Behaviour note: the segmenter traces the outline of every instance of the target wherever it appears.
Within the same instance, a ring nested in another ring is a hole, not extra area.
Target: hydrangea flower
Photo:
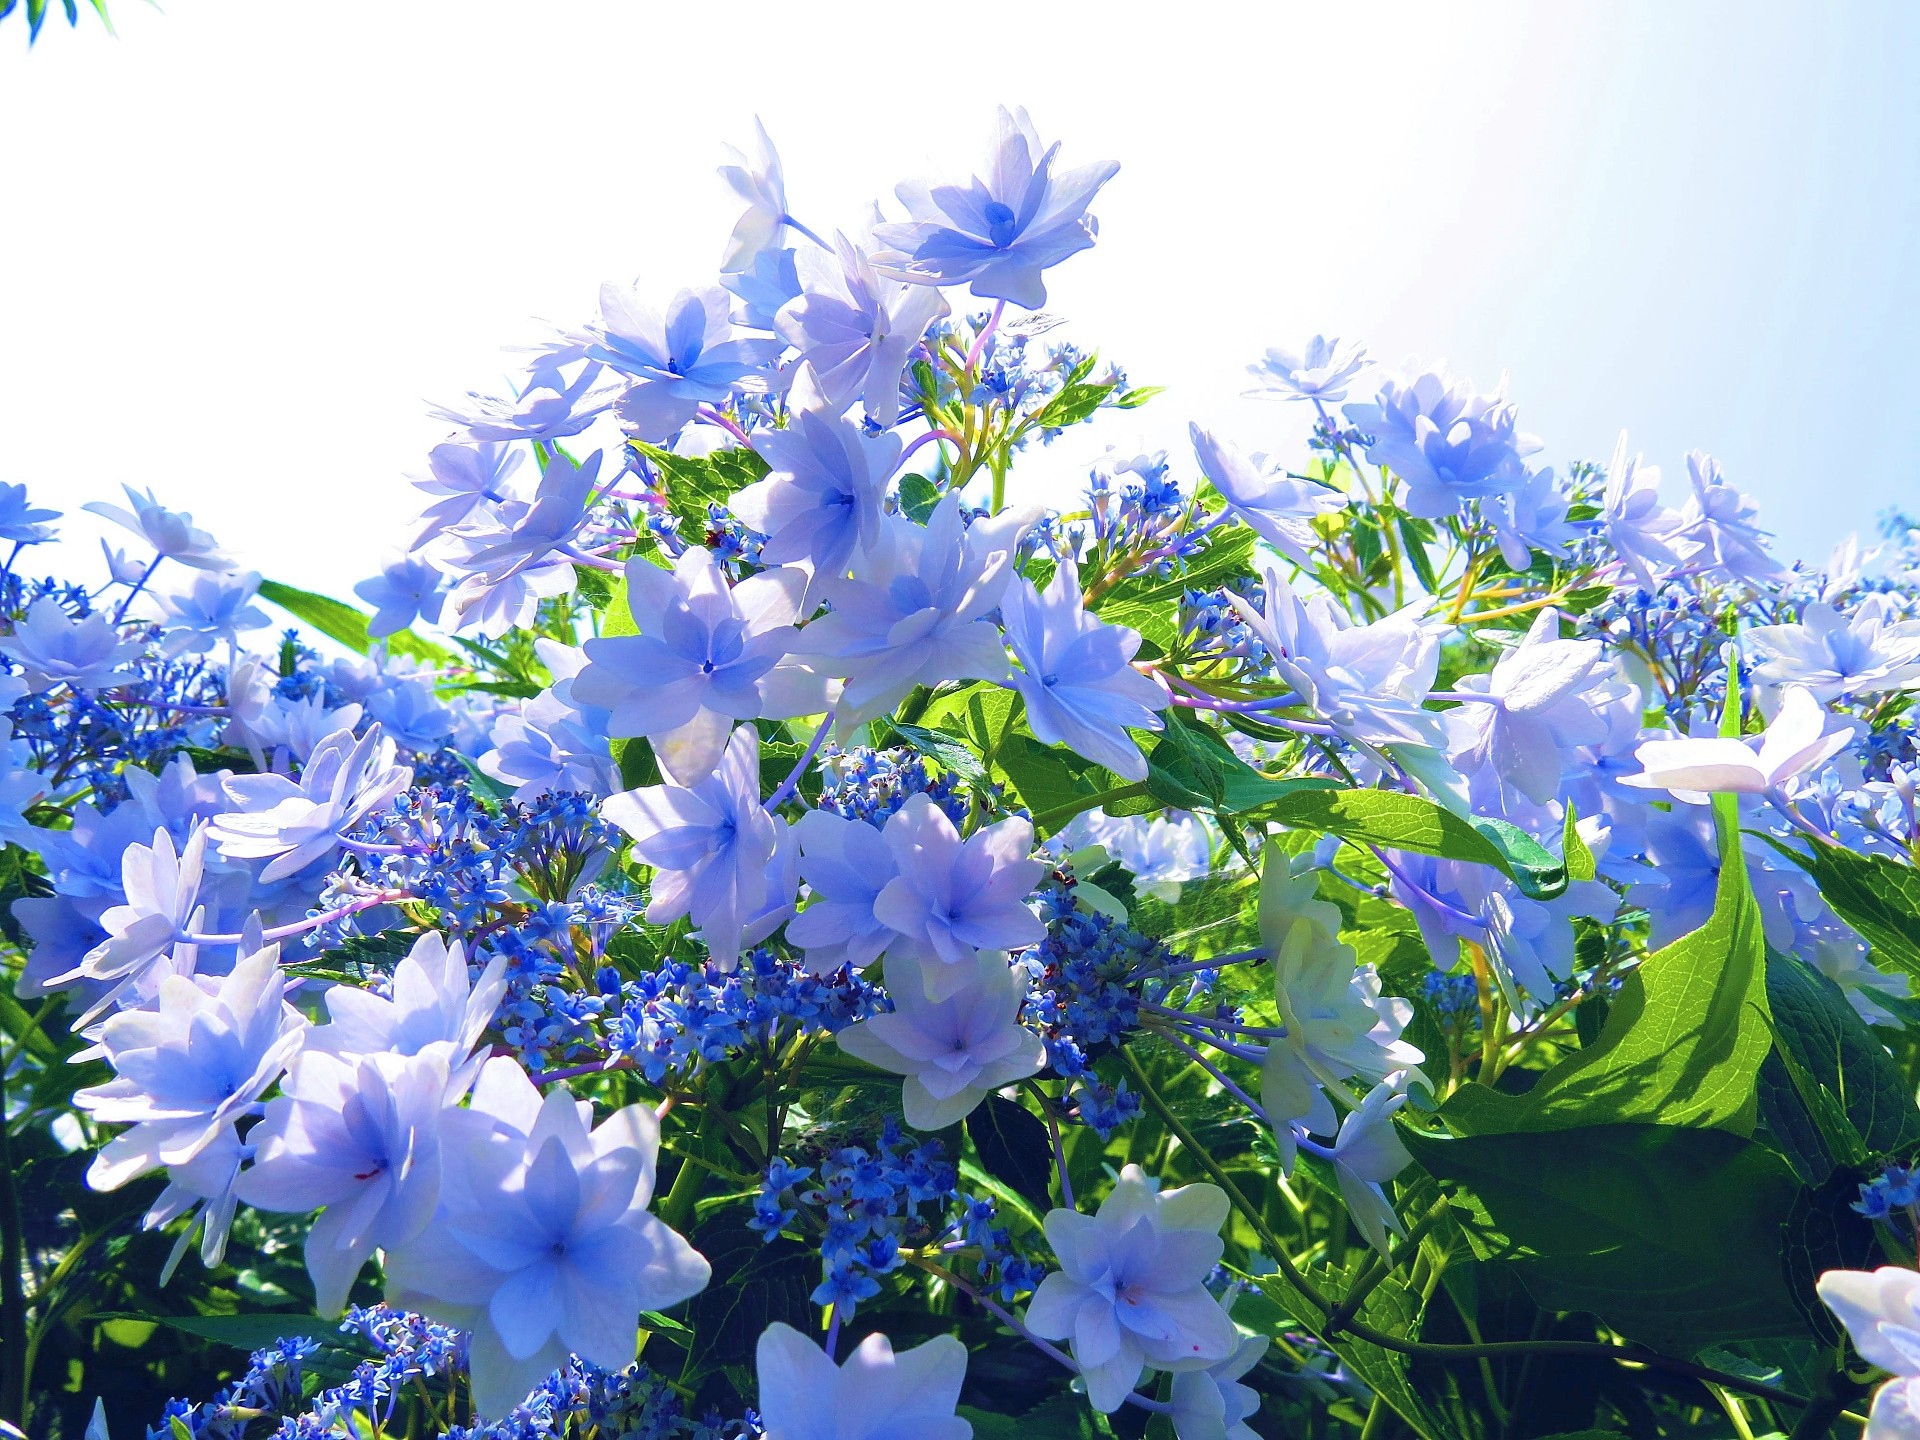
[[[1826,602],[1814,601],[1803,609],[1797,622],[1755,627],[1742,631],[1743,642],[1760,657],[1753,678],[1767,685],[1804,687],[1823,704],[1858,695],[1873,695],[1911,687],[1920,680],[1920,619],[1900,619],[1887,595],[1869,594],[1844,613]]]
[[[392,1250],[414,1240],[433,1219],[441,1187],[439,1124],[448,1102],[450,1046],[443,1043],[414,1054],[376,1053],[345,1057],[309,1050],[295,1057],[280,1095],[268,1103],[264,1119],[247,1136],[256,1156],[234,1185],[237,1198],[256,1208],[297,1213],[323,1208],[309,1233],[304,1251],[320,1314],[332,1317],[344,1309],[352,1285],[376,1247]]]
[[[1344,1202],[1357,1227],[1370,1245],[1383,1254],[1390,1254],[1389,1234],[1405,1235],[1405,1229],[1382,1187],[1413,1161],[1397,1134],[1391,1116],[1408,1101],[1405,1092],[1392,1082],[1377,1085],[1342,1122],[1331,1159]]]
[[[1263,869],[1259,910],[1261,936],[1272,959],[1275,999],[1286,1034],[1268,1044],[1262,1064],[1261,1103],[1275,1126],[1284,1166],[1290,1169],[1295,1149],[1294,1122],[1320,1134],[1333,1134],[1337,1117],[1324,1087],[1339,1089],[1352,1077],[1372,1082],[1422,1061],[1422,1052],[1399,1038],[1414,1014],[1408,1001],[1382,995],[1374,967],[1358,965],[1355,950],[1339,941],[1340,912],[1328,903],[1313,899],[1316,871],[1291,875],[1283,852],[1270,841]]]
[[[159,599],[164,612],[162,654],[170,656],[206,652],[218,644],[237,645],[240,631],[264,628],[271,623],[267,615],[250,603],[260,589],[261,577],[257,572],[196,573],[185,589],[160,594]]]
[[[619,774],[608,739],[610,715],[606,710],[575,701],[572,682],[588,662],[584,650],[543,637],[535,642],[535,651],[554,681],[538,695],[496,716],[490,727],[491,747],[477,761],[482,772],[514,789],[514,799],[525,803],[552,792],[579,792],[605,798],[619,788]]]
[[[590,638],[583,647],[589,663],[570,681],[573,702],[605,711],[610,736],[648,736],[664,768],[678,781],[693,785],[714,771],[736,721],[758,717],[785,718],[827,709],[826,680],[805,666],[787,659],[800,637],[794,625],[807,577],[787,567],[767,569],[732,586],[710,552],[690,545],[667,572],[639,557],[626,566],[627,603],[639,634]]]
[[[1506,651],[1488,674],[1463,676],[1455,693],[1463,702],[1446,715],[1450,760],[1470,781],[1485,774],[1495,790],[1510,789],[1537,805],[1545,805],[1557,796],[1563,772],[1578,762],[1574,751],[1604,741],[1609,731],[1606,707],[1624,693],[1625,684],[1617,679],[1599,641],[1560,639],[1560,613],[1551,606],[1540,611],[1519,644]]]
[[[1164,1191],[1136,1165],[1127,1165],[1095,1216],[1057,1207],[1046,1215],[1045,1230],[1061,1268],[1045,1277],[1025,1311],[1025,1324],[1043,1339],[1066,1340],[1086,1382],[1089,1402],[1104,1414],[1117,1410],[1148,1368],[1176,1371],[1207,1368],[1229,1358],[1238,1348],[1240,1338],[1228,1313],[1203,1284],[1224,1251],[1219,1232],[1230,1210],[1225,1192],[1208,1183]]]
[[[308,1050],[340,1057],[387,1053],[407,1057],[444,1047],[453,1083],[459,1084],[461,1069],[495,1016],[508,984],[506,956],[492,956],[477,979],[471,979],[466,947],[432,930],[421,935],[395,967],[384,994],[359,986],[334,986],[323,996],[330,1022],[308,1032]]]
[[[157,552],[156,559],[166,558],[196,569],[219,570],[230,568],[230,561],[218,548],[211,535],[194,527],[189,514],[170,511],[158,503],[150,490],[144,497],[129,485],[123,485],[131,509],[103,502],[85,504],[82,509],[113,521],[143,538]]]
[[[314,750],[297,780],[273,773],[231,776],[222,787],[232,807],[212,820],[207,836],[228,858],[269,861],[259,876],[264,883],[293,875],[339,848],[342,836],[409,786],[412,769],[396,761],[396,749],[375,724],[359,739],[346,729],[332,733]]]
[[[761,1334],[755,1354],[760,1416],[767,1440],[971,1440],[973,1425],[955,1414],[967,1366],[967,1348],[953,1336],[938,1335],[909,1350],[896,1353],[885,1334],[869,1334],[840,1366],[808,1337],[778,1321]]]
[[[447,597],[446,577],[430,563],[413,555],[398,556],[387,563],[379,576],[357,583],[353,593],[376,608],[368,623],[368,637],[379,639],[409,628],[418,619],[432,624],[439,622]],[[442,449],[460,449],[465,453],[464,447],[447,447]]]
[[[389,1301],[470,1331],[472,1402],[480,1415],[504,1416],[572,1352],[606,1369],[622,1369],[635,1358],[640,1312],[672,1306],[705,1288],[711,1274],[709,1264],[681,1237],[649,1212],[659,1143],[658,1125],[649,1106],[630,1105],[590,1129],[591,1107],[559,1087],[543,1098],[516,1062],[503,1056],[489,1062],[475,1087],[470,1110],[452,1112],[443,1139],[444,1179],[440,1212],[420,1234],[387,1254]]]
[[[1368,365],[1365,350],[1360,344],[1315,335],[1298,351],[1277,347],[1268,348],[1262,359],[1246,367],[1259,384],[1245,393],[1246,397],[1331,404],[1345,399],[1347,384]]]
[[[1637,788],[1667,790],[1682,799],[1699,802],[1712,793],[1764,794],[1819,766],[1845,748],[1856,733],[1854,723],[1829,714],[1805,686],[1788,686],[1777,715],[1761,736],[1738,739],[1716,737],[1648,740],[1635,751],[1644,772],[1623,777],[1620,783]]]
[[[1236,1350],[1226,1359],[1203,1370],[1186,1370],[1173,1375],[1170,1392],[1171,1416],[1178,1440],[1260,1440],[1246,1420],[1260,1409],[1261,1397],[1254,1389],[1238,1382],[1266,1355],[1270,1342],[1267,1336],[1251,1336],[1242,1340]]]
[[[787,925],[787,940],[804,949],[808,969],[825,976],[845,966],[862,970],[902,939],[899,934],[875,914],[875,900],[898,873],[896,858],[877,825],[812,809],[793,826],[800,848],[800,873],[812,893],[808,905]]]
[[[1345,508],[1346,498],[1337,491],[1281,474],[1263,472],[1239,450],[1196,424],[1189,426],[1190,438],[1202,471],[1226,500],[1229,512],[1249,526],[1280,553],[1300,565],[1308,564],[1308,553],[1317,538],[1312,522],[1318,517]]]
[[[1833,1269],[1821,1274],[1816,1286],[1819,1297],[1844,1325],[1862,1359],[1889,1372],[1892,1377],[1875,1392],[1864,1440],[1905,1440],[1920,1432],[1920,1339],[1920,1272],[1897,1266],[1883,1266],[1872,1271]]]
[[[735,729],[717,770],[691,787],[667,784],[618,793],[605,803],[602,814],[632,837],[634,858],[656,868],[646,918],[657,925],[688,915],[699,930],[715,960],[731,967],[741,953],[746,922],[766,903],[768,868],[774,859],[778,835],[773,820],[761,807],[759,737],[751,724]]]
[[[963,840],[952,820],[923,794],[911,797],[887,823],[883,836],[899,873],[882,888],[874,902],[874,915],[909,940],[928,961],[921,972],[931,999],[944,999],[969,980],[976,950],[1005,950],[1040,941],[1046,929],[1024,902],[1047,869],[1043,861],[1030,859],[1034,833],[1030,822],[1015,816],[984,826]]]
[[[875,258],[876,269],[899,279],[929,285],[968,284],[976,297],[1008,300],[1031,310],[1047,303],[1043,271],[1095,243],[1096,225],[1085,213],[1095,194],[1119,170],[1116,162],[1101,162],[1054,174],[1054,163],[1059,147],[1043,145],[1024,108],[1010,112],[1002,106],[987,174],[962,185],[901,184],[895,192],[911,216],[908,222],[875,226],[875,239],[891,248]]]
[[[1677,566],[1682,562],[1674,540],[1682,522],[1678,514],[1661,503],[1659,496],[1660,470],[1627,453],[1627,434],[1621,432],[1608,467],[1602,503],[1601,525],[1613,550],[1643,588],[1656,589],[1655,567]]]
[[[122,1011],[108,1019],[100,1032],[99,1049],[116,1074],[111,1081],[76,1092],[74,1102],[101,1123],[130,1125],[103,1146],[87,1172],[90,1186],[112,1190],[156,1168],[188,1165],[225,1135],[280,1074],[300,1046],[305,1021],[286,1001],[277,945],[258,948],[220,979],[174,975],[163,981],[153,1008]]]
[[[957,499],[949,493],[934,510],[923,528],[896,516],[878,553],[863,559],[863,576],[835,588],[834,609],[805,626],[795,652],[820,659],[822,669],[847,679],[835,714],[846,729],[893,707],[914,685],[966,678],[1000,681],[1009,673],[1002,633],[986,616],[999,604],[1012,574],[1012,547],[1000,532],[963,526]]]
[[[802,409],[784,429],[762,431],[754,437],[754,448],[770,465],[770,474],[730,496],[729,507],[743,522],[767,536],[761,554],[767,565],[804,562],[828,585],[842,577],[856,551],[871,549],[880,539],[882,501],[903,449],[900,437],[890,432],[872,436],[847,418]]]
[[[1542,448],[1535,438],[1518,431],[1513,407],[1501,395],[1478,395],[1467,380],[1453,381],[1440,369],[1403,383],[1388,379],[1375,402],[1345,405],[1345,419],[1372,438],[1366,452],[1369,462],[1386,466],[1407,483],[1404,506],[1413,515],[1432,519],[1454,514],[1465,502],[1488,499],[1513,491],[1525,477],[1524,459]]]
[[[616,405],[621,418],[642,439],[661,441],[694,419],[701,405],[725,401],[736,383],[774,362],[780,342],[741,334],[731,322],[727,293],[718,287],[680,291],[663,316],[642,301],[634,290],[609,284],[601,288],[602,324],[593,330],[585,354],[632,380]]]
[[[49,522],[60,518],[62,512],[31,505],[25,485],[0,482],[0,539],[21,546],[48,542],[55,538],[55,529]]]
[[[22,668],[28,691],[41,694],[61,685],[90,692],[132,683],[137,675],[127,664],[143,651],[137,640],[124,639],[106,612],[95,612],[78,619],[70,617],[65,607],[52,595],[35,599],[11,635],[0,637],[0,652]]]
[[[107,909],[97,917],[107,938],[88,952],[78,969],[49,983],[59,986],[81,978],[111,982],[128,980],[167,951],[186,934],[198,907],[208,830],[195,825],[185,845],[177,849],[172,835],[166,828],[155,829],[151,845],[129,844],[122,859],[122,904]]]
[[[779,244],[787,223],[787,200],[781,161],[761,119],[754,117],[754,142],[751,155],[727,146],[730,163],[719,168],[718,174],[748,207],[735,226],[720,265],[722,273],[733,274],[748,269],[757,255]]]
[[[800,293],[780,308],[774,323],[779,334],[801,357],[792,398],[797,408],[843,414],[857,399],[875,423],[890,427],[900,416],[902,379],[910,357],[931,324],[949,312],[939,288],[890,280],[876,271],[869,252],[842,235],[836,235],[832,253],[805,250],[796,259]]]
[[[1155,712],[1167,705],[1167,692],[1160,684],[1131,667],[1142,641],[1137,631],[1105,622],[1083,609],[1077,564],[1069,558],[1060,561],[1043,595],[1024,577],[1014,580],[1000,606],[1006,640],[1021,665],[1012,682],[1026,702],[1026,717],[1034,736],[1044,744],[1062,744],[1130,780],[1145,780],[1149,767],[1127,729],[1161,730],[1162,722]]]
[[[993,1091],[1038,1072],[1047,1060],[1042,1038],[1018,1023],[1028,986],[1024,971],[1009,966],[1003,952],[982,950],[954,967],[962,976],[941,982],[942,999],[930,999],[923,965],[905,954],[888,959],[889,990],[895,1008],[837,1032],[836,1039],[843,1050],[883,1069],[905,1076],[902,1101],[905,1123],[921,1131],[937,1131],[962,1119]]]

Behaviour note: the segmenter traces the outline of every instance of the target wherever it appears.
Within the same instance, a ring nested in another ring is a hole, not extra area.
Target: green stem
[[[5,1071],[0,1068],[0,1418],[25,1431],[29,1390],[29,1354],[26,1293],[24,1277],[25,1259],[24,1226],[10,1133],[5,1114]]]
[[[659,1218],[671,1228],[684,1235],[695,1206],[708,1167],[691,1152],[686,1152],[670,1190],[659,1208]],[[703,1108],[700,1122],[695,1135],[695,1147],[699,1146],[709,1138],[712,1127],[712,1107]]]

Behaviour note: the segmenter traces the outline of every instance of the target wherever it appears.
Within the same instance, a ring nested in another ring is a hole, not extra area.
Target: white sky
[[[1764,506],[1787,554],[1815,556],[1895,499],[1920,507],[1914,330],[1920,315],[1920,109],[1901,88],[1920,60],[1920,8],[1897,4],[1600,4],[1044,5],[975,9],[965,27],[908,6],[805,4],[666,7],[609,0],[425,0],[353,10],[275,0],[114,0],[119,37],[53,20],[31,53],[17,15],[0,33],[0,476],[63,508],[149,484],[269,576],[342,595],[401,538],[426,450],[443,436],[425,406],[500,385],[515,362],[500,349],[589,317],[601,279],[637,277],[660,298],[711,279],[735,209],[712,169],[761,113],[783,152],[794,210],[817,230],[852,225],[903,176],[966,174],[980,163],[994,103],[1026,104],[1071,163],[1110,156],[1123,166],[1098,203],[1101,244],[1056,270],[1049,310],[1166,397],[1066,441],[1051,465],[1078,467],[1107,443],[1182,446],[1192,417],[1257,450],[1297,444],[1298,413],[1237,398],[1248,359],[1317,331],[1363,339],[1380,360],[1445,358],[1487,387],[1501,372],[1551,461],[1605,457],[1622,426],[1677,485],[1686,448],[1708,448]]]

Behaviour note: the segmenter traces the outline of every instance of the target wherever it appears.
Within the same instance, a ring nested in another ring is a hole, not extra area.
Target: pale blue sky
[[[190,510],[250,565],[341,594],[400,536],[425,450],[441,436],[425,404],[497,385],[513,361],[498,349],[590,315],[599,279],[638,277],[661,296],[710,279],[733,214],[712,167],[760,112],[785,153],[795,210],[817,229],[847,225],[903,175],[968,171],[978,162],[994,102],[1024,103],[1071,160],[1114,157],[1123,169],[1099,202],[1101,245],[1061,267],[1050,308],[1166,397],[1064,443],[1042,468],[1075,473],[1105,444],[1180,446],[1189,417],[1216,424],[1249,448],[1284,449],[1300,438],[1298,413],[1237,399],[1248,359],[1317,331],[1364,339],[1379,360],[1444,358],[1488,387],[1505,369],[1523,421],[1556,461],[1606,457],[1620,428],[1679,486],[1687,448],[1707,448],[1763,506],[1786,554],[1815,557],[1901,498],[1918,509],[1920,249],[1920,8],[1895,3],[1383,4],[1253,7],[1073,4],[1022,7],[1020,27],[915,33],[901,7],[738,5],[723,27],[617,0],[414,0],[363,14],[277,0],[171,0],[166,14],[116,0],[120,37],[51,25],[31,54],[18,21],[0,28],[0,112],[8,217],[0,232],[0,474],[69,509],[131,480]]]

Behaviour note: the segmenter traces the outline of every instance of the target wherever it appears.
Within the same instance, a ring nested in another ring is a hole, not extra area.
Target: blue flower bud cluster
[[[901,746],[880,751],[864,747],[843,751],[830,745],[824,752],[822,768],[824,779],[819,808],[847,819],[859,819],[880,827],[915,794],[926,794],[957,826],[964,821],[968,806],[951,771],[933,777],[923,757]]]
[[[703,1062],[717,1062],[745,1046],[768,1046],[781,1035],[809,1029],[830,1034],[888,1008],[881,990],[848,968],[822,978],[764,946],[751,951],[733,973],[672,960],[618,988],[619,1008],[605,1028],[604,1051],[610,1058],[630,1061],[651,1084],[688,1073]]]
[[[1423,982],[1425,999],[1439,1013],[1442,1025],[1459,1025],[1470,1023],[1478,1011],[1479,993],[1474,977],[1467,975],[1429,973]]]
[[[277,1440],[314,1440],[362,1432],[389,1420],[407,1388],[418,1380],[443,1380],[466,1367],[466,1334],[428,1321],[421,1316],[379,1305],[350,1310],[339,1328],[372,1346],[377,1357],[361,1361],[345,1381],[305,1397],[306,1366],[323,1348],[317,1340],[292,1336],[253,1353],[247,1370],[210,1401],[196,1405],[179,1399],[169,1402],[158,1425],[147,1429],[147,1440],[176,1440],[176,1418],[195,1440],[240,1440],[262,1421],[278,1419],[278,1428],[251,1432]]]
[[[136,679],[114,690],[111,704],[92,692],[67,689],[51,702],[45,694],[26,694],[9,711],[15,736],[28,742],[34,767],[44,774],[61,776],[63,788],[90,788],[97,804],[110,805],[127,798],[122,772],[128,765],[156,770],[183,747],[211,747],[219,724],[209,715],[224,703],[224,682],[201,655],[166,659],[149,648],[129,666]],[[130,627],[122,633],[153,639],[153,627]]]
[[[828,1151],[816,1168],[797,1166],[779,1157],[769,1164],[750,1224],[768,1242],[802,1218],[820,1237],[823,1279],[810,1298],[818,1305],[836,1308],[841,1321],[853,1317],[859,1304],[880,1293],[879,1277],[901,1268],[903,1250],[977,1250],[974,1269],[982,1284],[1010,1301],[1036,1288],[1046,1268],[1016,1253],[991,1197],[974,1197],[958,1191],[958,1173],[937,1139],[910,1147],[897,1119],[889,1118],[873,1147],[845,1146]]]
[[[194,1440],[333,1440],[381,1433],[422,1382],[452,1383],[467,1371],[467,1333],[385,1305],[351,1308],[339,1328],[375,1351],[342,1383],[306,1393],[312,1362],[324,1347],[311,1337],[290,1337],[253,1353],[247,1370],[210,1401],[197,1404],[172,1400],[146,1440],[177,1440],[176,1419]],[[572,1356],[504,1419],[476,1427],[451,1426],[443,1440],[583,1440],[589,1436],[619,1436],[626,1440],[738,1440],[761,1433],[757,1417],[749,1410],[743,1419],[726,1420],[715,1413],[696,1420],[687,1416],[679,1393],[640,1363],[612,1373]]]
[[[1048,937],[1020,957],[1034,983],[1022,1013],[1023,1020],[1045,1040],[1051,1070],[1074,1082],[1079,1118],[1104,1137],[1140,1112],[1140,1100],[1122,1084],[1110,1087],[1095,1074],[1092,1064],[1098,1053],[1140,1028],[1138,987],[1149,977],[1164,972],[1173,957],[1162,943],[1105,914],[1077,909],[1072,884],[1055,881],[1039,890]]]
[[[1873,1220],[1891,1219],[1897,1211],[1911,1214],[1912,1207],[1920,1203],[1920,1168],[1892,1165],[1869,1182],[1859,1185],[1860,1196],[1852,1205],[1853,1209]]]

